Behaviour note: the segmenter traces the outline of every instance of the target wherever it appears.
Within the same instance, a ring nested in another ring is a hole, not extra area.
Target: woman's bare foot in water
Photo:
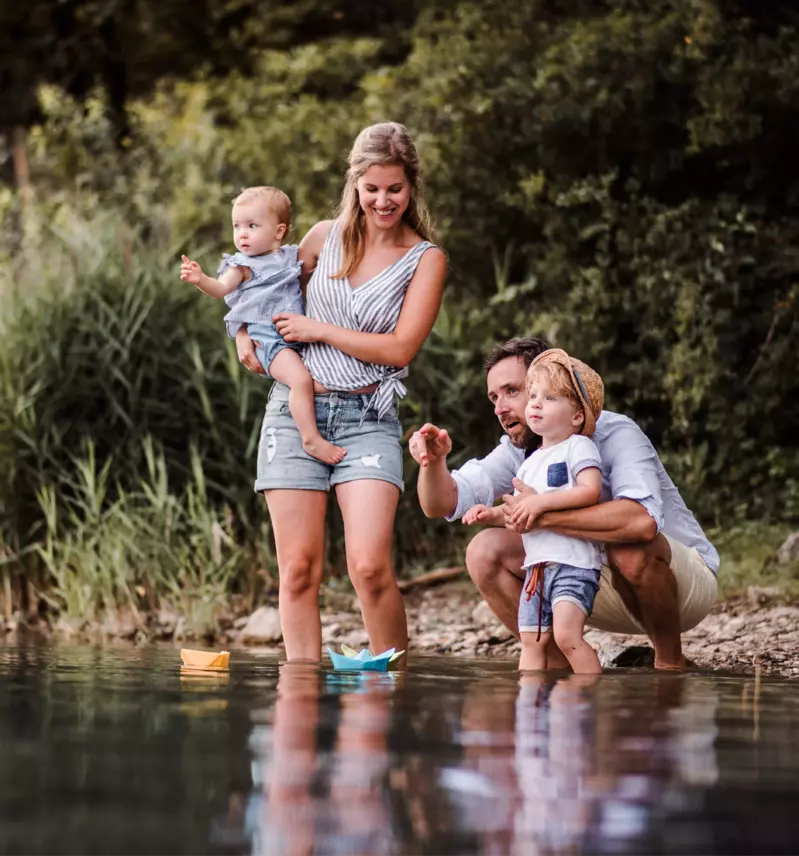
[[[331,443],[323,438],[320,434],[307,438],[303,438],[302,442],[303,448],[307,454],[322,462],[330,465],[334,465],[340,462],[347,455],[346,450]]]

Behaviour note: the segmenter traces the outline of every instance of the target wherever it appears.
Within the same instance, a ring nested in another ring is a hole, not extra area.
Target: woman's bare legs
[[[279,607],[282,631],[288,660],[300,659],[321,662],[321,627],[318,597],[322,574],[325,514],[327,503],[327,493],[323,491],[293,490],[270,490],[265,493],[275,537],[279,570]]]
[[[360,602],[365,627],[374,653],[379,653],[391,647],[406,651],[408,641],[405,609],[391,565],[391,551],[394,522],[399,495],[399,489],[388,482],[368,479],[351,482],[336,486],[336,496],[343,516],[348,570]]]
[[[270,374],[273,378],[289,387],[289,408],[300,434],[303,447],[306,453],[325,463],[333,465],[342,460],[346,454],[346,450],[327,441],[320,434],[317,425],[315,412],[313,379],[296,350],[285,348],[274,357],[268,368]]]

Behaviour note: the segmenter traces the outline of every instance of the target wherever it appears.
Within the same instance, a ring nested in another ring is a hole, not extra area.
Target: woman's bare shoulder
[[[319,221],[310,228],[301,241],[300,247],[310,252],[314,255],[318,256],[331,229],[336,220],[331,219]]]

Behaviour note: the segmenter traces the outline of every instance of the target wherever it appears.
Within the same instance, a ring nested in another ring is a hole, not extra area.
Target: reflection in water
[[[793,853],[799,843],[795,808],[799,794],[799,684],[714,675],[631,673],[556,678],[514,671],[512,663],[470,663],[446,659],[416,660],[410,673],[346,674],[244,654],[234,655],[229,681],[181,681],[173,650],[95,649],[0,649],[0,813],[0,852],[125,852],[308,854],[456,853]]]

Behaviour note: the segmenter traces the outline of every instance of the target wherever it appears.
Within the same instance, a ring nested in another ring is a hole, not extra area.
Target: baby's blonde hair
[[[527,385],[529,390],[533,383],[539,379],[545,382],[552,393],[564,396],[578,410],[583,412],[583,405],[573,385],[571,377],[567,369],[558,363],[549,362],[537,365],[531,365],[527,374]]]
[[[286,225],[286,236],[291,228],[291,200],[282,190],[269,186],[255,186],[244,188],[232,201],[233,206],[242,202],[261,200],[267,205],[277,218],[279,223]]]

